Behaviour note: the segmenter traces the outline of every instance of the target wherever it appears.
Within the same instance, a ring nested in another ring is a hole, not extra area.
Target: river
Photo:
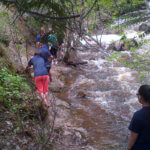
[[[68,86],[67,90],[63,94],[65,98],[69,102],[71,106],[71,110],[74,120],[79,127],[83,127],[88,132],[89,142],[93,149],[94,150],[124,150],[127,144],[128,136],[129,132],[128,129],[129,123],[134,112],[141,107],[136,96],[137,91],[140,85],[138,81],[138,73],[135,71],[124,67],[119,64],[112,62],[108,62],[107,59],[110,53],[106,50],[95,50],[91,49],[87,50],[78,51],[78,57],[83,60],[88,62],[87,65],[80,66],[80,73],[75,74],[71,72],[68,76],[67,84]]]

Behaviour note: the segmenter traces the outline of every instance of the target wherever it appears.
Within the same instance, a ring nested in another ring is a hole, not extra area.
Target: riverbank
[[[60,150],[64,149],[65,150],[83,150],[81,149],[88,150],[92,150],[92,148],[89,144],[88,139],[88,134],[86,130],[81,126],[78,126],[77,122],[75,121],[74,114],[72,108],[70,99],[68,99],[68,88],[70,88],[71,84],[73,84],[76,79],[76,76],[79,74],[80,70],[76,68],[77,69],[66,66],[64,63],[60,63],[57,65],[53,65],[51,70],[52,76],[52,80],[54,80],[50,83],[49,90],[49,101],[50,101],[52,105],[52,100],[55,96],[55,102],[56,117],[54,125],[54,137],[53,142],[55,149]],[[52,121],[53,120],[52,113],[53,111],[51,106],[48,110],[49,113],[47,117],[48,117],[46,124]]]

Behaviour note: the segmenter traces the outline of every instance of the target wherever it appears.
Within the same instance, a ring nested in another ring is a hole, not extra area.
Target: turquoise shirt
[[[55,34],[51,34],[48,38],[48,42],[50,42],[50,45],[51,47],[54,46],[55,43],[57,39],[57,36]]]

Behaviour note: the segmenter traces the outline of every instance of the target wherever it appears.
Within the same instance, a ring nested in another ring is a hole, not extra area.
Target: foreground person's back
[[[134,113],[133,117],[130,123],[129,129],[131,132],[128,145],[127,150],[150,150],[150,86],[148,85],[142,85],[139,89],[138,94],[137,94],[139,102],[142,104],[143,108],[138,111]]]

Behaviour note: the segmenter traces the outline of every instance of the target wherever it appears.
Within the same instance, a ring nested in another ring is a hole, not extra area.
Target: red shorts
[[[35,82],[37,89],[39,93],[44,93],[48,92],[49,76],[47,75],[43,75],[45,76],[38,76],[34,78],[35,80]]]

